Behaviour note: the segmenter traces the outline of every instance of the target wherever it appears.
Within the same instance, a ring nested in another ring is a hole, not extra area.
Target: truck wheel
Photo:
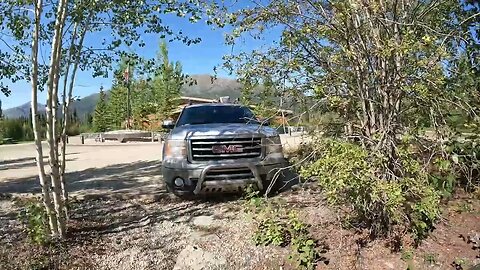
[[[281,185],[280,187],[281,182],[278,178],[277,180],[272,187],[269,194],[268,194],[269,196],[273,195],[277,193],[281,187]],[[261,192],[261,193],[263,196],[266,192],[272,181],[267,180],[263,180],[265,181],[262,181],[263,189]]]

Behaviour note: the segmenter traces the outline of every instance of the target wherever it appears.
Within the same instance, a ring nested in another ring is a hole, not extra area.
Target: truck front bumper
[[[274,177],[278,177],[280,169],[286,167],[286,161],[283,160],[277,163],[266,164],[242,163],[212,164],[204,166],[196,166],[192,168],[173,168],[162,165],[162,172],[164,180],[168,187],[178,194],[197,194],[215,192],[234,192],[239,191],[250,185],[254,185],[260,190],[267,188],[264,183],[269,183]],[[174,183],[178,177],[184,184],[179,186]]]

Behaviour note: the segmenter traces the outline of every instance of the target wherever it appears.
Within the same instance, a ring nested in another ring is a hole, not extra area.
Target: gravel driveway
[[[71,220],[69,226],[70,233],[75,236],[75,244],[69,247],[70,258],[64,266],[68,269],[88,268],[97,269],[278,269],[285,256],[285,250],[268,247],[256,247],[251,240],[252,223],[242,212],[242,202],[236,197],[220,197],[220,201],[182,201],[166,194],[161,179],[161,160],[162,144],[157,142],[127,143],[86,141],[83,146],[77,138],[72,138],[67,149],[67,184],[72,203]],[[0,146],[0,225],[5,231],[0,230],[0,244],[5,247],[6,261],[16,261],[8,254],[15,254],[14,247],[20,244],[19,223],[14,218],[19,209],[8,200],[1,200],[2,195],[20,197],[34,193],[40,194],[35,161],[35,146],[31,143]],[[284,140],[287,149],[297,143],[297,139],[291,137]],[[21,256],[25,259],[36,254],[33,250],[31,255],[27,252]],[[13,264],[13,268],[22,267]]]
[[[67,162],[67,178],[69,192],[75,196],[80,196],[95,193],[103,193],[107,192],[112,194],[123,193],[143,194],[153,192],[161,186],[161,170],[160,172],[162,145],[158,143],[128,143],[122,144],[114,142],[101,143],[87,142],[85,145],[73,143],[68,146],[66,158]],[[40,191],[37,179],[37,170],[35,162],[35,146],[31,143],[0,146],[0,193],[22,194],[35,193]],[[48,161],[47,157],[43,157],[46,163]],[[48,145],[44,144],[44,150]],[[46,166],[48,174],[48,166]]]

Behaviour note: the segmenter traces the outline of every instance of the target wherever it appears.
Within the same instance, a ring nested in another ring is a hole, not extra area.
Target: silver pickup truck
[[[185,107],[181,113],[176,123],[170,122],[164,122],[162,127],[171,130],[164,142],[162,169],[163,178],[168,190],[178,196],[183,197],[206,193],[229,192],[238,192],[247,186],[252,185],[260,190],[265,190],[274,177],[279,176],[278,170],[285,166],[286,162],[278,133],[272,128],[257,120],[250,109],[242,105],[223,103],[214,103],[212,104],[190,105]]]

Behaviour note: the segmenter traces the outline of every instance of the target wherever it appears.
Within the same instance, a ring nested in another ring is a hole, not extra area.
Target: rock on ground
[[[193,224],[196,226],[209,226],[213,224],[214,220],[212,216],[198,216],[193,218]]]
[[[179,254],[175,265],[173,270],[192,270],[221,269],[225,269],[227,263],[225,258],[204,250],[199,247],[191,245],[187,245]]]

